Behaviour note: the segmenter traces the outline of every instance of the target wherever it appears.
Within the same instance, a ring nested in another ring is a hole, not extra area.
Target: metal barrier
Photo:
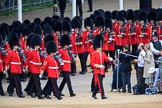
[[[0,12],[7,11],[9,11],[17,8],[17,0],[0,0]],[[22,5],[23,7],[28,6],[35,6],[40,4],[41,5],[45,3],[49,3],[47,2],[53,3],[53,0],[22,0]]]

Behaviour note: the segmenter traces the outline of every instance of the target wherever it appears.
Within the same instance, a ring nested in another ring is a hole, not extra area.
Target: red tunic
[[[105,54],[104,52],[100,53],[96,51],[92,54],[91,65],[92,65],[94,70],[94,74],[98,74],[105,75],[105,70],[103,67],[102,69],[98,68],[95,67],[95,64],[102,65],[104,65],[105,60],[107,62],[109,62],[108,58]]]
[[[6,66],[9,66],[10,68],[10,72],[13,73],[21,74],[22,72],[22,66],[20,57],[17,51],[14,51],[12,50],[8,52],[8,56],[6,62]]]
[[[123,36],[121,33],[122,26],[118,24],[116,27],[115,29],[114,27],[115,34],[116,32],[115,40],[115,44],[118,46],[126,46],[124,45],[128,44],[128,34],[127,36],[128,32],[128,30],[125,26],[124,29],[125,27],[124,34]]]
[[[36,50],[32,50],[29,54],[26,62],[26,65],[29,67],[30,64],[31,68],[30,68],[32,73],[36,74],[40,74],[41,70],[42,61],[41,60],[39,53],[40,52]]]
[[[46,70],[48,74],[48,77],[51,78],[59,78],[59,70],[58,72],[59,67],[58,62],[53,58],[55,57],[47,56],[49,57],[45,58],[44,62],[47,62],[42,66],[42,70],[45,71]]]
[[[3,70],[3,57],[0,51],[0,72],[3,72],[4,68]]]
[[[136,32],[137,30],[136,25],[131,24],[127,24],[126,27],[128,30],[128,43],[129,45],[133,45],[137,44],[137,36]],[[131,29],[134,25],[134,29],[135,29],[133,33],[132,33]]]
[[[78,42],[76,42],[76,37],[77,39],[78,34],[73,32],[73,34],[72,32],[70,39],[71,37],[72,46],[71,50],[75,53],[77,54],[84,53],[84,38],[82,34],[79,36],[81,36],[81,40],[80,43],[82,44],[78,44]]]
[[[157,32],[159,40],[162,40],[162,25],[158,25],[157,28]]]
[[[147,24],[146,28],[146,32],[145,30],[146,35],[143,36],[142,33],[142,27],[143,29],[142,25],[139,25],[138,23],[137,28],[137,37],[138,35],[137,40],[137,44],[141,43],[146,44],[150,42],[150,28]]]
[[[68,53],[68,50],[62,49],[60,49],[59,52],[61,56],[62,60],[63,58],[64,65],[61,66],[61,71],[67,72],[71,72],[71,58]]]

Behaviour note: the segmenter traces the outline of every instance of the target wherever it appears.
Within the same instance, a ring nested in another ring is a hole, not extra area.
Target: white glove
[[[39,78],[42,78],[42,74],[41,75],[40,73]]]
[[[106,67],[103,65],[98,65],[98,68],[102,69]]]
[[[113,61],[113,58],[111,57],[108,58],[110,59],[108,60]]]

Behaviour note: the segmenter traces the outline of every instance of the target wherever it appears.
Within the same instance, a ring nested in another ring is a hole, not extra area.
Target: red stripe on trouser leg
[[[95,77],[94,76],[95,80],[94,79],[95,83],[95,86],[98,86],[98,88],[101,94],[101,98],[103,94],[101,88],[100,81],[98,75],[94,75]]]

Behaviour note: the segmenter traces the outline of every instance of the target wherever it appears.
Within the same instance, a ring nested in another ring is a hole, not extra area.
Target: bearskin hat
[[[62,29],[62,24],[60,20],[57,20],[54,25],[54,29],[53,27],[54,31],[60,31],[61,33]]]
[[[118,11],[117,10],[113,10],[115,11],[112,11],[112,18],[113,20],[117,19],[117,15]]]
[[[31,47],[33,48],[38,45],[41,46],[42,42],[41,36],[37,34],[34,34],[31,39],[30,44]]]
[[[135,18],[135,20],[138,20],[138,13],[141,11],[139,10],[134,10]]]
[[[130,10],[127,10],[127,20],[131,20],[134,21],[135,17],[134,11],[132,9],[128,9]]]
[[[50,41],[54,41],[54,37],[52,35],[48,35],[44,37],[44,40],[45,46],[47,42]]]
[[[105,18],[112,18],[112,13],[109,11],[105,11]]]
[[[39,18],[35,18],[33,22],[36,24],[40,25],[41,23],[41,19]]]
[[[71,19],[69,17],[65,17],[64,16],[63,21],[71,22]]]
[[[97,48],[102,48],[104,39],[102,35],[98,34],[99,35],[96,35],[93,41],[93,47],[95,51]]]
[[[62,47],[66,45],[70,45],[70,37],[67,35],[63,35],[60,40],[60,43]]]
[[[52,27],[48,24],[44,24],[43,29],[43,33],[46,35],[52,35]]]
[[[44,21],[48,23],[50,26],[52,23],[52,18],[50,17],[45,17]]]
[[[110,28],[111,31],[113,27],[112,24],[112,20],[109,18],[105,18],[105,26],[106,28]]]
[[[71,26],[70,22],[69,22],[65,20],[65,21],[62,22],[63,29],[62,27],[63,31],[66,31],[70,32],[71,30]]]
[[[46,51],[48,54],[53,53],[57,51],[57,47],[55,43],[53,42],[55,41],[48,41],[46,45]]]
[[[23,24],[27,26],[30,26],[31,23],[30,20],[27,19],[23,21]]]
[[[0,36],[1,36],[4,41],[6,37],[6,32],[1,26],[0,28]]]
[[[157,12],[157,21],[162,21],[162,9],[158,9],[160,10]]]
[[[104,12],[101,10],[95,10],[94,13],[96,19],[97,16],[101,16],[104,17]]]
[[[22,36],[27,36],[33,31],[28,27],[24,27],[22,30]]]
[[[60,16],[56,15],[53,15],[52,18],[52,20],[61,20]]]
[[[147,16],[148,20],[149,23],[151,21],[149,20],[154,20],[154,22],[156,22],[157,16],[155,11],[151,10],[150,10]]]
[[[20,27],[21,23],[20,21],[13,21],[12,25],[14,26],[12,27],[18,27],[16,28]]]
[[[30,47],[31,47],[30,40],[31,42],[31,39],[34,35],[34,33],[30,33],[27,38],[26,45]]]
[[[82,18],[80,16],[76,16],[72,19],[79,21],[82,27]]]
[[[100,26],[104,27],[105,23],[104,18],[101,16],[97,16],[95,20],[95,27],[100,27]]]
[[[87,26],[91,26],[89,27],[93,28],[93,21],[90,17],[86,17],[88,18],[85,18],[84,23],[84,27],[86,28]]]
[[[146,12],[144,11],[140,11],[138,14],[138,20],[140,21],[144,20],[142,21],[146,21]]]
[[[40,25],[36,24],[37,25],[34,25],[33,29],[33,33],[41,36],[42,34],[42,29]]]
[[[9,40],[9,45],[12,50],[14,48],[12,47],[16,45],[19,46],[19,40],[17,36],[11,36],[11,38]],[[12,35],[12,34],[11,33],[11,35]]]
[[[73,18],[71,22],[71,25],[73,29],[78,28],[80,29],[82,26],[81,22],[76,18]]]
[[[0,26],[1,27],[5,30],[7,36],[8,34],[9,36],[9,31],[10,33],[9,29],[9,25],[6,23],[2,23]]]
[[[4,44],[3,43],[3,39],[1,35],[0,36],[0,45]]]
[[[123,11],[118,11],[117,13],[117,17],[116,15],[118,21],[124,21],[124,15]]]

